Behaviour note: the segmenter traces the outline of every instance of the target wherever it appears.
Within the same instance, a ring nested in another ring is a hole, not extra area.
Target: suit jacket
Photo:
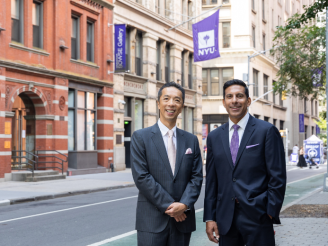
[[[202,160],[198,140],[196,136],[180,129],[176,128],[177,147],[175,173],[173,175],[164,143],[162,135],[157,123],[151,127],[139,130],[134,133],[131,140],[131,167],[134,180],[139,191],[136,215],[136,230],[157,233],[163,231],[167,225],[170,217],[165,214],[166,209],[174,202],[180,202],[187,205],[190,210],[185,221],[181,222],[175,222],[178,230],[184,233],[189,233],[196,229],[194,204],[197,200],[199,196],[203,179],[202,170]],[[185,154],[188,148],[191,148],[193,154]]]
[[[216,221],[218,225],[219,233],[225,235],[230,229],[233,217],[236,197],[240,203],[240,206],[244,208],[249,215],[249,219],[260,224],[260,218],[267,214],[273,216],[273,223],[280,223],[279,215],[284,198],[286,185],[286,166],[284,153],[284,149],[281,137],[277,128],[269,123],[255,118],[250,115],[249,120],[246,127],[241,141],[236,159],[235,166],[233,164],[229,144],[229,123],[225,124],[208,134],[207,143],[206,184],[204,210],[204,222],[210,220]]]

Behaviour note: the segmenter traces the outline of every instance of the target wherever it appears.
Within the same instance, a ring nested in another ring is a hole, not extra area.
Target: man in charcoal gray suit
[[[160,114],[160,118],[156,124],[148,128],[142,129],[134,132],[131,142],[131,167],[134,180],[139,191],[136,216],[136,226],[138,241],[138,246],[185,246],[189,245],[191,234],[196,228],[194,204],[197,200],[200,193],[202,182],[202,159],[200,151],[198,139],[195,135],[179,129],[176,126],[177,117],[182,111],[184,105],[185,93],[184,89],[179,85],[173,82],[169,82],[162,86],[158,93],[158,106]]]

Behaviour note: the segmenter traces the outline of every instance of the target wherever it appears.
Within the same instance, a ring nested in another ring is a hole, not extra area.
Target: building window
[[[265,0],[262,0],[262,19],[265,20]]]
[[[68,108],[69,106],[68,115],[68,150],[96,150],[96,121],[96,94],[94,93],[76,90],[74,89],[69,89]]]
[[[222,23],[223,32],[222,30],[223,36],[223,48],[229,48],[230,46],[230,39],[231,31],[230,24],[231,26],[230,22],[226,22]]]
[[[233,79],[233,68],[226,68],[222,69],[223,84],[228,81]],[[221,94],[222,96],[223,91]]]
[[[257,119],[261,118],[260,117],[260,115],[253,114],[255,115],[253,116]]]
[[[12,31],[12,38],[11,36],[12,41],[23,43],[23,12],[24,14],[23,7],[23,0],[11,0],[11,11]]]
[[[87,61],[94,62],[94,23],[88,21],[87,24],[87,45]]]
[[[192,83],[192,79],[193,63],[192,65],[193,56],[191,53],[188,58],[188,85],[189,89],[192,89],[193,88]]]
[[[313,105],[314,107],[313,102],[315,100],[311,99],[311,114],[314,115],[314,110]]]
[[[188,1],[188,17],[189,15],[188,19],[189,18],[193,17],[193,3],[192,1]],[[191,30],[192,30],[192,21],[189,21],[188,24],[188,29]]]
[[[43,3],[39,2],[33,2],[32,11],[32,15],[33,35],[33,47],[42,48],[43,48]]]
[[[305,130],[304,128],[305,132],[304,130],[305,135],[305,139],[309,138],[308,137],[307,130],[308,132],[308,127],[309,126],[305,125]]]
[[[143,100],[139,99],[135,99],[134,112],[134,130],[136,131],[143,128]]]
[[[165,70],[165,80],[166,82],[170,82],[170,46],[168,43],[166,46],[166,55]]]
[[[273,97],[273,104],[276,104],[276,95],[273,91],[273,95],[272,93]],[[272,85],[274,86],[276,82],[277,81],[272,81]]]
[[[254,83],[253,88],[253,96],[259,97],[257,96],[259,96],[258,87],[258,76],[259,72],[257,70],[253,69],[253,85]]]
[[[284,130],[284,121],[280,120],[280,126],[279,130]]]
[[[71,42],[71,59],[75,59],[76,60],[80,58],[79,46],[80,46],[79,28],[79,18],[75,16],[72,16],[72,25]]]
[[[255,0],[252,0],[252,9],[255,10]]]
[[[208,85],[207,81],[208,77],[207,79],[208,72],[205,68],[203,71],[202,69],[202,86],[203,96],[207,96],[208,92]]]
[[[185,52],[184,50],[181,54],[181,83],[182,87],[185,87],[185,75],[184,71],[185,57]]]
[[[138,31],[136,35],[135,55],[135,69],[136,75],[141,76],[142,76],[142,33]]]
[[[282,93],[280,93],[279,96],[279,105],[282,106],[283,106]]]
[[[161,80],[161,41],[157,41],[156,46],[156,80]]]
[[[253,47],[255,48],[256,47],[255,38],[256,38],[255,35],[255,28],[253,25],[252,30],[252,35]]]
[[[269,122],[269,117],[264,116],[264,121]]]
[[[318,104],[316,100],[315,103],[315,116],[318,116]]]
[[[304,103],[304,114],[306,114],[308,110],[307,109],[307,100],[305,97],[303,101]]]
[[[181,127],[182,129],[187,131],[191,133],[193,133],[194,126],[193,121],[193,108],[188,107],[184,107],[181,114],[182,120]]]
[[[267,35],[263,34],[263,51],[267,50],[266,49],[266,36]],[[266,52],[263,53],[266,54]]]
[[[215,69],[216,70],[211,70],[210,74],[211,84],[211,95],[215,96],[218,95],[219,95],[219,84],[220,86],[219,79],[219,70]]]
[[[230,2],[230,0],[223,0],[222,3],[225,4],[229,4]]]
[[[268,77],[267,75],[263,75],[263,94],[267,93],[268,91]],[[269,98],[268,94],[264,96],[265,101],[266,100],[269,100]]]
[[[278,119],[273,119],[273,125],[276,126],[277,120]]]

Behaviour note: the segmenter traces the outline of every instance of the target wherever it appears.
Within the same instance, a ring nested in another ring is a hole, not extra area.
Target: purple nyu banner
[[[218,37],[219,37],[219,10],[212,15],[201,21],[192,25],[193,31],[194,53],[194,62],[204,61],[220,57]]]
[[[304,133],[304,114],[299,114],[299,131],[300,133]]]
[[[324,67],[322,67],[312,70],[313,72],[312,78],[313,86],[315,87],[319,87],[323,86],[322,82],[322,78]]]
[[[125,56],[125,49],[126,29],[126,25],[124,24],[115,24],[115,70],[124,70],[126,65]]]

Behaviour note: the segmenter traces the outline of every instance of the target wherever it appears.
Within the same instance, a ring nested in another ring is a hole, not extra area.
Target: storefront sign
[[[126,68],[125,53],[125,49],[126,29],[126,25],[124,24],[119,24],[115,25],[115,70],[123,70]]]
[[[304,114],[299,114],[299,131],[300,133],[304,133]]]
[[[220,57],[219,48],[219,39],[218,41],[219,33],[219,10],[212,15],[201,21],[192,25],[193,31],[194,53],[194,60],[195,62],[208,60]]]
[[[11,122],[5,122],[5,133],[6,135],[11,134]]]

